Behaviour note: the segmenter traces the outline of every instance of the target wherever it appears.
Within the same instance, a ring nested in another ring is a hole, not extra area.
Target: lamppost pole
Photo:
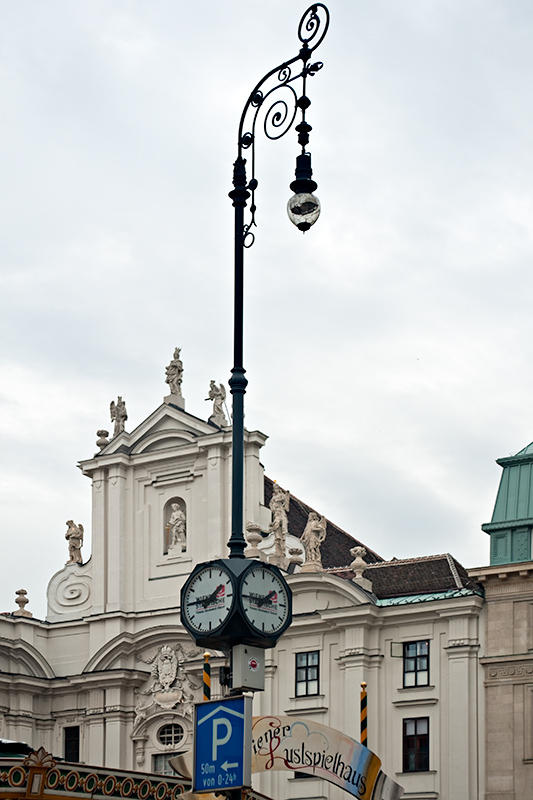
[[[243,558],[246,545],[243,530],[244,449],[244,396],[247,384],[243,362],[243,305],[244,249],[252,246],[255,236],[251,229],[256,226],[255,215],[256,211],[255,194],[258,184],[255,174],[255,145],[257,120],[261,116],[265,135],[271,139],[279,139],[291,129],[298,110],[302,116],[301,122],[296,126],[301,152],[297,159],[295,179],[290,185],[295,193],[288,203],[289,218],[302,231],[308,230],[320,214],[320,203],[313,193],[317,184],[312,180],[311,155],[306,151],[311,127],[306,120],[306,112],[311,102],[306,95],[307,78],[316,74],[323,66],[322,62],[310,63],[310,56],[323,40],[329,25],[329,11],[323,3],[314,3],[306,11],[299,22],[298,35],[301,46],[298,54],[267,73],[251,92],[242,112],[238,135],[238,152],[233,171],[233,188],[229,194],[235,210],[234,255],[234,362],[229,383],[232,396],[232,506],[231,535],[228,544],[230,558]],[[251,179],[247,181],[246,162],[242,152],[250,148]],[[251,196],[249,221],[245,224],[244,211]],[[293,83],[302,78],[302,90],[299,96]],[[300,72],[292,66],[302,61]]]
[[[246,178],[245,161],[240,154],[234,165],[233,189],[230,193],[235,210],[234,249],[234,355],[232,373],[229,383],[232,395],[232,514],[231,537],[228,543],[231,558],[244,558],[245,541],[243,531],[244,442],[244,397],[247,381],[243,364],[243,293],[244,271],[244,210],[250,193],[246,187]]]

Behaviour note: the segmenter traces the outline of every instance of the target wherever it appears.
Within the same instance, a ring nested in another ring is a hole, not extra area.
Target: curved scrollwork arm
[[[301,46],[299,54],[271,70],[259,81],[250,94],[242,112],[238,132],[238,157],[235,163],[234,189],[230,194],[235,203],[238,199],[244,205],[251,192],[250,217],[243,229],[243,245],[250,248],[255,238],[251,229],[256,226],[255,215],[255,193],[258,184],[255,172],[255,146],[257,121],[261,117],[263,121],[263,130],[267,138],[274,140],[281,138],[292,128],[297,112],[301,111],[305,132],[300,131],[299,140],[304,153],[311,127],[306,122],[305,115],[310,102],[306,95],[307,79],[315,75],[323,66],[322,62],[310,63],[311,55],[324,39],[329,26],[329,11],[323,3],[314,3],[303,14],[298,27],[298,36]],[[243,153],[250,150],[251,179],[247,184]],[[299,95],[294,84],[298,79],[302,79],[301,94]],[[302,66],[295,67],[298,61]]]

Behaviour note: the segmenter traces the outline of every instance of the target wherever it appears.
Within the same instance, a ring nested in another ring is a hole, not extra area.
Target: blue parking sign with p
[[[251,748],[252,698],[241,696],[195,704],[194,745],[193,792],[213,792],[251,785]]]

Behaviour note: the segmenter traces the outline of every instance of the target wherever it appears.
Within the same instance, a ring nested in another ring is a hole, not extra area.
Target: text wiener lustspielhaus
[[[315,723],[278,716],[254,718],[252,743],[253,761],[252,771],[288,770],[293,772],[299,770],[312,773],[338,785],[357,797],[364,798],[370,797],[381,766],[380,758],[354,740],[330,728]]]

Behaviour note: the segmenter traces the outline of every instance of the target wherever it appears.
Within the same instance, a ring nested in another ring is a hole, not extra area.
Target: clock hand
[[[202,602],[205,609],[216,597],[219,592],[223,587],[223,584],[219,584],[211,594],[202,599]]]
[[[261,598],[261,605],[272,604],[272,599],[276,593],[276,591],[275,590],[271,590],[265,597]]]
[[[276,593],[275,589],[267,594],[269,595],[263,596],[252,594],[247,594],[249,595],[243,594],[241,595],[243,599],[249,599],[256,603],[258,606],[262,606],[266,604],[273,604],[271,599]]]

